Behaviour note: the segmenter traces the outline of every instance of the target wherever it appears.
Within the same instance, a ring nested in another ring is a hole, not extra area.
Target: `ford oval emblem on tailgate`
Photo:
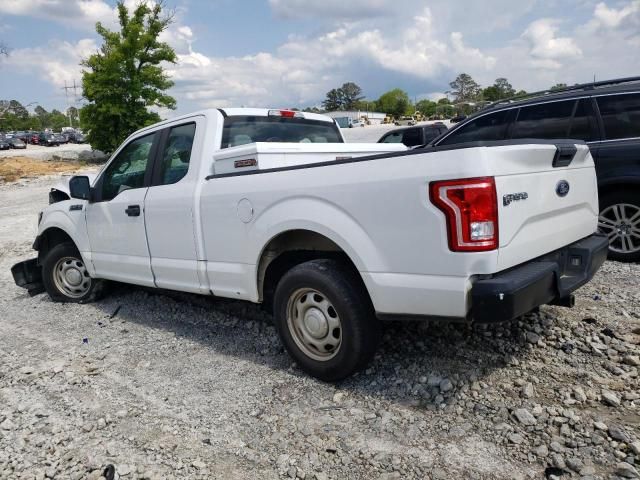
[[[559,197],[564,197],[569,193],[570,187],[569,183],[565,180],[562,180],[557,183],[556,188],[556,192]]]

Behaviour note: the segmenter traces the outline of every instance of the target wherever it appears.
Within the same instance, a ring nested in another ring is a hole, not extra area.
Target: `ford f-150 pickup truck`
[[[607,255],[607,240],[596,234],[598,203],[593,161],[587,146],[578,142],[526,140],[413,150],[395,144],[345,144],[335,123],[325,116],[290,111],[258,109],[207,110],[156,124],[132,134],[95,177],[75,176],[52,196],[52,203],[40,215],[35,247],[39,256],[13,266],[14,280],[34,294],[45,289],[53,301],[86,302],[98,297],[106,280],[260,302],[273,311],[274,321],[284,345],[303,370],[323,380],[335,381],[358,371],[373,357],[381,332],[381,319],[411,318],[488,322],[514,319],[543,304],[573,305],[573,291],[591,279]]]

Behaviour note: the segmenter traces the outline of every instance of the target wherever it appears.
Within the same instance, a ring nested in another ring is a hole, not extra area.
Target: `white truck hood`
[[[69,184],[69,180],[71,179],[73,175],[63,175],[58,183],[53,186],[51,190],[56,190],[64,193],[70,196]],[[88,177],[90,185],[93,185],[94,181],[97,176],[97,173],[85,173],[84,175]]]

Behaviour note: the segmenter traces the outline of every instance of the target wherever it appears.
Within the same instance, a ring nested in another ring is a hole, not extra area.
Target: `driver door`
[[[87,205],[86,212],[87,228],[96,277],[147,286],[155,286],[150,261],[150,256],[146,237],[144,204],[151,178],[151,171],[159,137],[158,132],[135,138],[124,146],[103,171],[94,186],[93,201]]]

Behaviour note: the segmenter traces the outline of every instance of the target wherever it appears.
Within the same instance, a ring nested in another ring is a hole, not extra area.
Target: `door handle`
[[[139,205],[130,205],[125,211],[125,213],[129,216],[140,216],[141,210]]]

